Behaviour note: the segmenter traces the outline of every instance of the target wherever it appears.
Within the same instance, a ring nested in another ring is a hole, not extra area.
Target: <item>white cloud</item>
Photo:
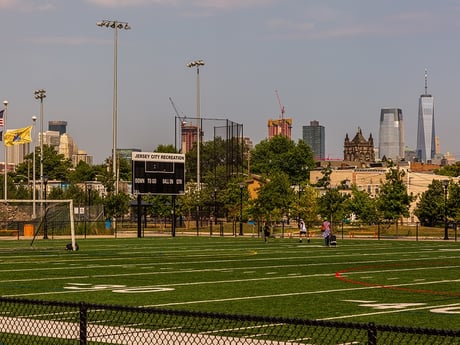
[[[270,5],[277,0],[85,0],[89,3],[100,6],[107,7],[131,7],[151,5],[189,9],[193,8],[223,10],[231,10],[235,9]]]
[[[315,8],[308,11],[304,18],[299,19],[295,18],[278,18],[267,22],[267,26],[271,37],[279,39],[289,39],[293,40],[310,39],[342,38],[351,37],[400,36],[444,31],[448,32],[456,22],[452,13],[436,13],[424,11],[402,12],[383,16],[368,14],[362,18],[348,13],[325,8]]]
[[[56,7],[52,1],[46,0],[39,1],[27,0],[0,0],[0,9],[5,10],[9,10],[26,11],[30,12],[35,11],[46,11],[54,9]]]
[[[75,46],[79,45],[107,43],[109,44],[113,43],[112,40],[104,39],[105,40],[90,38],[92,37],[85,37],[81,36],[77,37],[55,36],[49,36],[47,37],[34,37],[26,39],[25,38],[25,42],[34,44],[43,45],[60,45]]]

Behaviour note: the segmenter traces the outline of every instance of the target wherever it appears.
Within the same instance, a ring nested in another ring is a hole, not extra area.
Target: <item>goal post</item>
[[[63,238],[70,238],[71,242],[71,250],[74,251],[78,250],[78,246],[76,242],[76,237],[74,215],[74,205],[72,199],[56,200],[49,199],[43,200],[24,200],[13,199],[5,201],[0,199],[0,228],[6,230],[14,228],[25,237],[33,236],[32,245],[38,234],[43,234],[44,238],[47,239],[48,226],[53,226],[53,233]]]

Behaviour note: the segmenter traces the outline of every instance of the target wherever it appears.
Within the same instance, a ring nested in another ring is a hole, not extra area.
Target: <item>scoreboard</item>
[[[185,154],[138,152],[132,152],[132,190],[133,194],[149,194],[172,195],[179,195],[184,193],[185,185]]]

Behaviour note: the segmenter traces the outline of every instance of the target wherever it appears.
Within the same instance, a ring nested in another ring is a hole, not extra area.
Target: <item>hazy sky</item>
[[[206,64],[201,70],[201,116],[211,118],[226,118],[244,125],[244,133],[256,144],[267,136],[267,120],[281,116],[274,90],[278,91],[287,116],[293,118],[293,140],[301,138],[301,127],[316,119],[326,127],[326,156],[343,159],[343,143],[346,133],[352,138],[360,126],[366,139],[371,132],[377,146],[380,107],[400,107],[403,111],[406,145],[413,148],[416,144],[418,97],[424,90],[424,69],[428,69],[428,92],[434,95],[436,132],[441,141],[441,151],[448,151],[460,157],[459,129],[460,67],[460,2],[456,0],[384,0],[136,0],[0,0],[0,22],[1,52],[0,97],[9,101],[8,128],[17,128],[31,124],[33,115],[39,115],[39,102],[33,98],[33,90],[43,88],[47,91],[44,107],[44,121],[55,120],[69,121],[67,129],[79,147],[93,156],[96,164],[111,156],[112,139],[113,51],[114,40],[113,29],[96,27],[96,22],[105,19],[129,22],[133,30],[118,32],[118,147],[152,150],[159,144],[174,144],[174,111],[169,101],[170,96],[184,115],[196,117],[196,71],[185,67],[188,62],[202,58]]]

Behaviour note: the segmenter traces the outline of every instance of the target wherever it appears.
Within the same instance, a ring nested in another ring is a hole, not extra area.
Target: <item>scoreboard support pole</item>
[[[139,194],[137,196],[137,236],[138,238],[142,238],[142,196],[143,195]]]
[[[171,231],[171,236],[174,237],[175,237],[176,233],[176,195],[172,195],[172,214]]]

